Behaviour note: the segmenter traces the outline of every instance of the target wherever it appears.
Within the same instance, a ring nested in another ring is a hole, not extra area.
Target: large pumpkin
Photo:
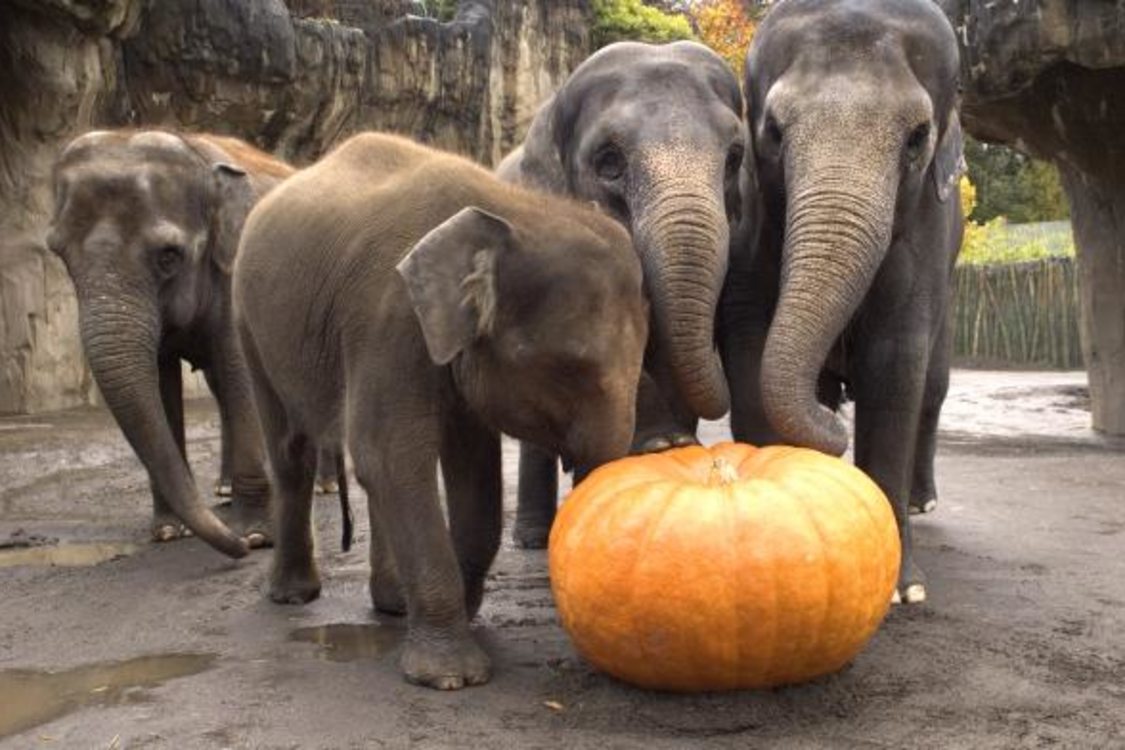
[[[840,669],[858,654],[884,618],[895,590],[900,560],[900,544],[895,519],[885,495],[867,476],[847,462],[808,449],[723,443],[709,448],[694,446],[616,461],[593,472],[564,502],[550,534],[549,558],[552,586],[560,617],[580,653],[601,670],[643,687],[685,691],[764,687],[803,681]]]

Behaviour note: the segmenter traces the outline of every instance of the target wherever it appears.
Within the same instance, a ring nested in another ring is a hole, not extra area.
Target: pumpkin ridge
[[[733,657],[730,663],[729,677],[727,687],[738,688],[742,676],[743,650],[742,624],[744,620],[742,609],[747,598],[743,593],[743,576],[734,576],[733,580],[724,577],[723,582],[727,588],[726,593],[732,602],[734,621],[730,628],[732,632],[728,634],[727,641],[733,644]],[[738,554],[738,546],[737,531],[740,527],[738,516],[741,514],[741,504],[734,495],[739,486],[738,482],[721,487],[725,496],[722,503],[726,520],[725,529],[727,556],[731,556],[731,550]],[[727,568],[735,568],[733,564]]]
[[[816,669],[810,669],[809,660],[810,655],[815,659],[822,647],[827,622],[830,618],[835,592],[826,569],[832,563],[827,551],[832,549],[815,513],[807,506],[807,496],[803,492],[794,499],[794,505],[798,506],[810,525],[815,531],[821,549],[825,550],[820,568],[820,577],[823,588],[827,593],[826,600],[823,608],[816,620],[816,638],[806,648],[801,660],[800,676],[805,676]],[[804,484],[804,491],[809,490],[808,475],[794,470],[792,478]]]
[[[820,473],[840,490],[848,492],[857,501],[853,504],[861,506],[869,527],[869,534],[891,538],[882,534],[885,523],[878,518],[879,512],[872,505],[872,500],[881,501],[886,505],[885,511],[892,512],[882,488],[861,469],[857,466],[846,464],[839,467],[826,465],[819,468]],[[890,595],[888,595],[888,604],[873,611],[864,612],[862,619],[865,628],[869,628],[872,621],[879,622],[884,617],[889,606]],[[881,561],[870,559],[864,559],[864,580],[875,580],[878,576]],[[866,490],[861,492],[848,483],[841,475],[846,467],[848,474],[861,476],[867,485]],[[901,564],[901,548],[896,556],[884,545],[876,551],[885,561],[887,557],[898,557],[895,567],[895,582],[897,582],[898,570]],[[893,541],[898,541],[897,521],[892,532]]]
[[[650,485],[670,482],[670,479],[663,477],[649,477],[631,484],[629,480],[638,479],[626,473],[606,473],[600,476],[592,476],[580,483],[560,505],[559,516],[565,514],[572,515],[574,519],[571,524],[577,526],[585,526],[585,519],[611,504],[612,498],[623,492],[647,491]],[[552,524],[552,531],[559,525]],[[573,509],[568,513],[568,507]],[[587,500],[588,495],[593,499]]]
[[[645,531],[645,535],[638,547],[634,562],[630,574],[635,577],[646,559],[650,548],[658,530],[667,518],[676,499],[683,492],[683,488],[674,488],[669,494],[665,496],[659,510],[651,513],[652,517]],[[654,675],[648,665],[658,666],[664,662],[659,656],[651,653],[644,638],[636,638],[637,649],[645,666],[646,677],[645,684],[656,684],[659,680],[659,675]],[[637,620],[643,610],[635,606],[630,607],[633,614],[633,633],[643,633],[645,629]],[[638,587],[633,587],[631,598],[635,600],[638,593]]]
[[[779,640],[779,623],[777,617],[770,618],[771,630],[769,641],[770,646],[768,657],[763,660],[764,668],[762,673],[755,682],[760,683],[766,683],[773,679],[777,671],[775,664],[777,656]],[[778,565],[767,566],[771,573],[771,584],[769,588],[771,599],[768,611],[776,613],[779,609],[778,604],[779,600],[778,591]],[[765,484],[769,494],[779,496],[783,504],[789,499],[781,491],[780,487],[773,483]]]
[[[672,464],[684,472],[682,476],[677,476],[677,479],[689,479],[696,474],[698,462],[702,460],[711,458],[711,453],[709,448],[699,445],[691,445],[646,456],[644,457],[650,459],[660,459],[662,463]]]
[[[576,586],[582,593],[592,588],[598,591],[604,587],[606,578],[621,578],[627,580],[630,573],[607,570],[605,537],[610,536],[609,530],[615,527],[618,517],[629,515],[632,511],[630,503],[616,502],[616,494],[595,494],[596,503],[586,500],[582,504],[590,507],[579,508],[580,514],[569,527],[573,538],[585,540],[590,547],[587,551],[594,556],[596,565],[577,566],[579,578]],[[569,579],[565,578],[560,589],[564,596],[567,620],[573,616],[586,621],[593,620],[595,624],[592,633],[600,630],[610,623],[610,640],[616,639],[619,631],[626,631],[626,628],[612,628],[612,622],[618,615],[617,608],[579,615],[570,608],[570,598],[576,595]],[[605,669],[601,655],[607,644],[603,640],[583,638],[574,642],[580,653],[600,668]],[[597,580],[591,585],[591,568]]]
[[[862,507],[872,530],[877,534],[881,534],[885,523],[877,517],[878,512],[871,504],[873,498],[880,500],[887,505],[886,510],[892,512],[887,498],[881,487],[864,471],[859,466],[849,465],[855,472],[850,472],[861,476],[868,486],[868,491],[860,492],[846,482],[839,476],[839,472],[834,470],[830,471],[828,466],[823,467],[822,472],[840,488],[850,493],[859,500],[856,504]],[[898,540],[897,518],[893,536]],[[897,581],[901,559],[896,567],[895,577]],[[882,553],[887,556],[890,551],[883,547]],[[901,547],[897,556],[901,558]]]
[[[778,469],[779,464],[783,468],[792,459],[794,452],[800,450],[787,446],[774,445],[763,448],[759,453],[761,457],[755,473],[761,479],[772,479],[775,473],[785,473]]]

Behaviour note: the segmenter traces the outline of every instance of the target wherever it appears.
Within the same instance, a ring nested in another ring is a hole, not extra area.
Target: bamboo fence
[[[1047,260],[1001,265],[977,265],[956,267],[954,275],[954,357],[965,360],[1068,369],[1083,368],[1078,319],[1079,303],[1076,266],[1071,258],[1052,258]]]

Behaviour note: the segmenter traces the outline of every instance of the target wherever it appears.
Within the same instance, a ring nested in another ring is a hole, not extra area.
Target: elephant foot
[[[635,455],[657,453],[676,448],[699,444],[695,435],[681,432],[672,432],[665,434],[655,435],[642,439],[636,439],[630,452]]]
[[[523,522],[517,517],[512,536],[514,544],[521,549],[546,549],[552,524],[539,522]]]
[[[214,494],[219,497],[230,497],[232,494],[232,482],[228,479],[221,479],[214,484]]]
[[[901,592],[897,588],[893,593],[891,599],[892,604],[916,604],[923,603],[926,599],[926,592],[924,584],[916,583],[908,586]]]
[[[926,600],[925,578],[920,569],[911,562],[906,562],[905,567],[907,573],[900,577],[899,583],[892,596],[892,604],[920,604]]]
[[[373,606],[376,611],[380,613],[395,616],[402,616],[406,614],[406,604],[399,581],[394,577],[381,576],[377,578],[372,578],[369,583],[369,588]]]
[[[916,515],[932,513],[936,508],[938,502],[936,496],[927,496],[927,497],[915,499],[912,498],[909,505],[909,514]]]
[[[491,667],[489,658],[471,638],[467,633],[459,638],[451,640],[447,637],[428,637],[412,633],[405,644],[400,663],[405,679],[411,683],[440,690],[456,690],[468,686],[484,684],[491,677]]]
[[[223,522],[236,534],[244,538],[251,549],[273,547],[273,525],[268,505],[257,500],[251,502],[237,498],[220,504],[213,509]]]
[[[319,597],[321,589],[319,576],[314,568],[310,567],[302,570],[283,570],[274,574],[270,584],[269,597],[274,603],[294,605],[307,603]]]
[[[316,480],[314,487],[315,494],[320,495],[339,494],[339,485],[336,479],[320,479]]]
[[[154,542],[159,543],[168,542],[192,536],[191,530],[186,527],[178,517],[170,514],[159,514],[154,517],[151,527],[151,536]]]

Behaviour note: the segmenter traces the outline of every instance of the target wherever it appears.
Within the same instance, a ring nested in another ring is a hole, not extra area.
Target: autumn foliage
[[[745,57],[757,25],[757,19],[749,12],[744,0],[696,0],[687,8],[687,14],[701,42],[713,49],[729,63],[741,80],[743,74]]]

